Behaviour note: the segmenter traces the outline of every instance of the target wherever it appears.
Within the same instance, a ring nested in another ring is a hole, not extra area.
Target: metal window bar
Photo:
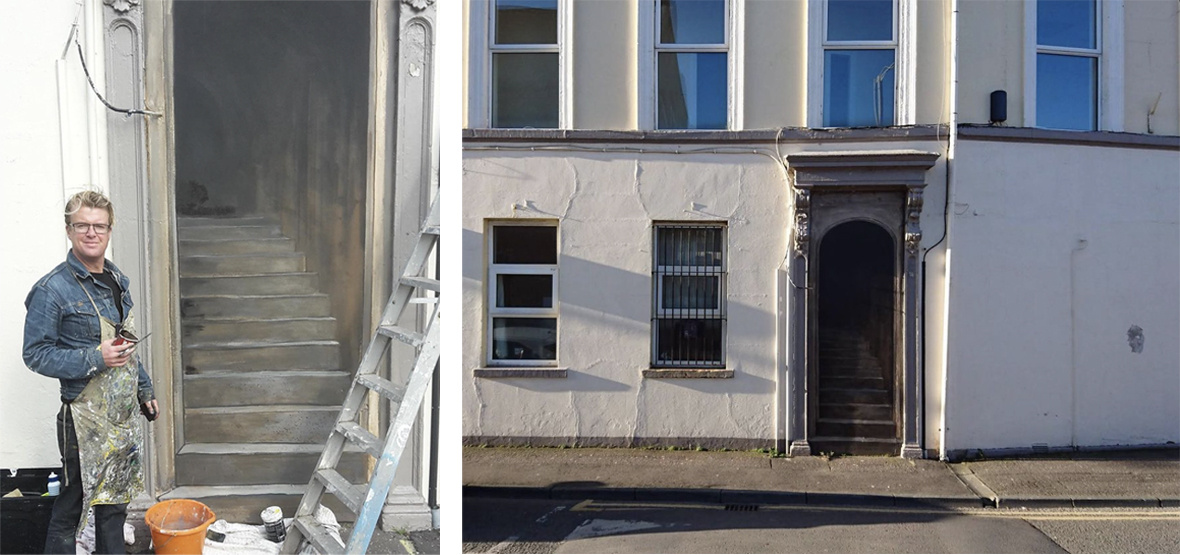
[[[659,367],[722,368],[725,364],[724,347],[727,318],[726,305],[726,279],[724,225],[692,225],[656,225],[653,264],[653,328],[652,366]]]

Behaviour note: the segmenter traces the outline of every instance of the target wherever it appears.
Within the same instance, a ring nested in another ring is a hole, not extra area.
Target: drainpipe
[[[949,368],[950,338],[949,334],[951,290],[951,251],[949,239],[951,222],[950,211],[953,205],[954,177],[953,168],[957,151],[958,118],[957,107],[958,75],[958,26],[959,0],[951,0],[950,57],[950,76],[951,89],[949,97],[950,124],[948,138],[948,154],[946,164],[946,206],[944,210],[944,230],[948,240],[944,262],[946,270],[943,317],[943,375],[940,411],[940,460],[947,460],[947,445],[949,436],[947,422],[948,379],[951,373]]]

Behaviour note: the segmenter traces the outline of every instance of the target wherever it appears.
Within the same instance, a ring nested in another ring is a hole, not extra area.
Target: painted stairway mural
[[[342,368],[340,345],[328,295],[317,289],[318,275],[306,271],[306,261],[291,239],[283,236],[276,219],[260,216],[218,217],[182,217],[178,220],[182,330],[183,396],[182,443],[176,456],[176,488],[164,497],[198,499],[210,506],[221,518],[241,522],[258,522],[260,509],[279,504],[286,514],[292,514],[315,466],[351,382],[351,371]],[[339,468],[351,480],[363,480],[366,454],[346,452]],[[331,507],[340,514],[344,507]]]

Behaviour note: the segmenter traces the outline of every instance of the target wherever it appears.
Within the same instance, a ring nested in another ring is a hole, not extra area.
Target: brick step
[[[823,388],[821,387],[818,392],[818,398],[821,406],[827,404],[844,404],[848,403],[861,404],[890,404],[890,396],[888,391],[880,389],[857,389]]]
[[[263,370],[284,369],[307,370],[336,370],[340,368],[340,344],[335,341],[304,341],[300,342],[224,342],[189,345],[182,350],[182,362],[186,372],[197,373],[204,371]]]
[[[308,272],[293,272],[289,273],[191,276],[179,278],[181,297],[208,295],[252,295],[275,294],[309,294],[317,292],[317,274]]]
[[[809,440],[812,452],[821,454],[826,453],[854,455],[878,455],[899,456],[901,442],[897,440],[889,440],[873,438],[840,437],[832,436],[816,436]]]
[[[226,341],[252,341],[331,340],[335,338],[336,330],[336,319],[329,317],[291,317],[287,318],[229,318],[185,319],[182,323],[182,346],[186,347],[195,344]]]
[[[177,218],[177,225],[178,229],[182,230],[195,227],[212,226],[243,225],[249,226],[268,225],[278,224],[273,217],[258,215],[232,215],[230,216],[181,216]]]
[[[340,413],[340,406],[284,405],[269,405],[265,406],[190,408],[185,409],[184,435],[186,443],[322,443],[326,440]]]
[[[279,226],[275,224],[248,224],[237,222],[214,223],[210,222],[205,225],[178,227],[178,239],[189,241],[201,240],[208,241],[234,239],[259,239],[283,237]]]
[[[852,403],[830,404],[821,403],[818,408],[818,418],[845,419],[891,420],[893,416],[893,410],[891,405],[886,403],[871,404],[867,403]]]
[[[819,387],[821,391],[827,389],[870,389],[887,391],[886,383],[883,377],[879,375],[864,375],[842,376],[821,375],[819,379]]]
[[[290,485],[270,485],[240,486],[236,485],[206,486],[186,486],[178,487],[162,495],[160,499],[191,499],[199,501],[212,509],[218,518],[229,522],[253,524],[261,524],[260,512],[268,506],[280,506],[285,517],[295,514],[296,508],[308,484]],[[339,522],[355,522],[356,516],[332,495],[324,495],[322,503],[332,511]]]
[[[267,405],[325,405],[339,408],[342,404],[352,381],[352,373],[343,371],[298,371],[280,370],[274,371],[236,372],[222,372],[185,375],[183,392],[185,408],[197,408]]]
[[[206,295],[181,297],[181,314],[184,319],[230,317],[282,318],[291,317],[330,317],[330,300],[326,294],[314,293],[310,294],[284,295],[271,294],[257,295]]]
[[[262,253],[295,252],[294,241],[284,237],[273,237],[275,238],[252,239],[195,240],[178,239],[178,252],[184,256],[203,255],[255,254]]]
[[[309,481],[324,447],[320,444],[191,443],[182,447],[176,458],[176,483],[180,486],[260,485],[279,484],[306,486]],[[366,469],[367,455],[355,448],[343,452],[336,469],[351,481],[367,481]]]
[[[844,419],[827,419],[820,417],[816,422],[816,434],[820,436],[847,437],[869,438],[893,440],[897,438],[897,432],[895,424],[890,420]]]
[[[294,252],[278,252],[274,253],[185,255],[179,259],[180,274],[182,278],[197,275],[279,273],[302,272],[306,270],[306,262],[303,254]]]

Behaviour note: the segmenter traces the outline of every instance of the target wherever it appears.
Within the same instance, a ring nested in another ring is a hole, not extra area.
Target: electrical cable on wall
[[[91,89],[100,102],[108,109],[112,111],[129,115],[137,115],[135,114],[154,116],[161,116],[161,113],[135,109],[126,109],[115,107],[108,102],[97,89],[90,75],[83,52],[76,33],[74,33],[74,40],[84,73]]]

